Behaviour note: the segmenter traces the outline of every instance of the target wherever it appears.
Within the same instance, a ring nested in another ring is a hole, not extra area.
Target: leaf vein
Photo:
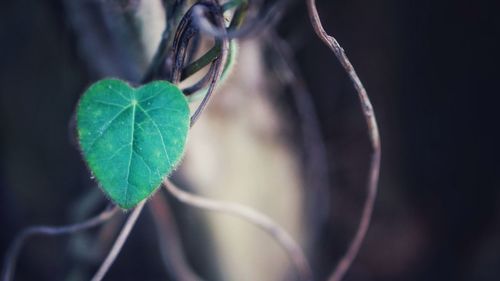
[[[153,174],[151,168],[148,163],[147,163],[142,155],[137,151],[133,148],[132,149],[133,153],[135,153],[142,161],[148,170],[149,172],[148,176],[149,180],[148,180],[151,185],[151,175]]]
[[[170,158],[166,149],[165,142],[163,138],[163,136],[159,127],[155,120],[149,115],[147,111],[146,111],[139,105],[137,105],[151,121],[156,129],[160,137],[162,144],[163,149],[170,167],[171,165],[172,167],[172,163],[170,159]]]
[[[93,101],[97,103],[106,105],[118,107],[123,108],[127,107],[125,106],[127,105],[123,105],[115,103],[105,101],[94,99]]]
[[[124,112],[129,108],[132,106],[127,106],[120,111],[101,127],[99,130],[100,133],[95,138],[88,147],[89,147],[88,150],[90,152],[97,141],[98,140],[102,137],[109,128],[112,123]]]
[[[154,98],[158,96],[164,89],[161,89],[159,90],[155,93],[152,95],[141,100],[138,101],[142,103],[144,102]]]
[[[125,101],[130,102],[131,97],[129,96],[128,98],[123,95],[123,93],[121,93],[121,92],[117,90],[112,87],[110,86],[112,85],[108,85],[108,89],[109,89],[123,98]]]
[[[134,104],[132,107],[133,112],[132,110],[131,137],[130,144],[131,148],[128,165],[127,170],[126,180],[129,185],[130,185],[130,172],[132,156],[134,148],[133,147],[134,137],[135,131],[134,133],[135,127],[135,115],[136,107]],[[124,198],[126,205],[128,205],[128,197],[127,199],[128,193],[128,185],[125,189]]]

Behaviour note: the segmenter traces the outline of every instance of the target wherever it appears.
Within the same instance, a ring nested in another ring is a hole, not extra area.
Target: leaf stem
[[[367,126],[372,150],[367,187],[367,197],[364,205],[360,222],[356,233],[346,252],[328,279],[330,281],[340,281],[348,270],[356,256],[366,235],[369,226],[373,211],[374,203],[376,198],[378,181],[380,168],[381,152],[380,138],[376,118],[371,102],[363,85],[343,49],[335,38],[327,34],[322,25],[316,6],[315,0],[306,0],[309,15],[311,23],[317,35],[333,52],[349,76],[358,95]]]
[[[145,200],[140,203],[137,206],[132,212],[125,223],[121,231],[107,256],[94,276],[90,281],[100,281],[105,275],[109,270],[111,266],[116,259],[122,248],[129,235],[139,216],[145,204],[146,200]]]

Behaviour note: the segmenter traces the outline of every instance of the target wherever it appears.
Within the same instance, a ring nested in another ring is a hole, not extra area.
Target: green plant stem
[[[248,9],[248,2],[247,0],[244,0],[240,1],[235,1],[240,3],[236,9],[228,29],[233,30],[241,26],[241,25],[246,17]]]
[[[225,3],[221,6],[224,12],[225,11],[226,11],[239,6],[244,2],[247,2],[247,0],[233,0]]]
[[[181,76],[181,80],[184,80],[205,67],[216,59],[217,59],[221,52],[221,45],[218,40],[214,46],[201,57],[195,61],[183,68]],[[223,4],[223,10],[225,11],[236,6],[237,7],[230,24],[227,30],[233,30],[239,27],[242,23],[246,17],[248,9],[248,0],[236,0],[227,3],[235,2],[225,8]]]
[[[183,80],[189,77],[202,69],[206,66],[214,61],[220,54],[221,50],[221,46],[220,42],[217,42],[212,48],[201,57],[195,61],[183,68],[181,76],[181,80]]]
[[[221,76],[218,82],[218,86],[219,86],[224,83],[232,69],[234,65],[235,61],[235,57],[237,56],[237,52],[238,48],[236,43],[233,39],[229,44],[229,48],[226,62]],[[207,94],[209,86],[205,86],[196,91],[193,92],[187,96],[188,98],[188,102],[192,102],[197,101],[202,98]],[[185,94],[187,94],[186,91]],[[210,74],[209,72],[208,75]]]

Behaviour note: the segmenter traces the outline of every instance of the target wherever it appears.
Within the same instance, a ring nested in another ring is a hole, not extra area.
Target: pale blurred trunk
[[[217,93],[203,117],[191,131],[187,154],[182,166],[184,174],[197,192],[211,198],[216,198],[241,203],[266,213],[287,230],[299,241],[304,239],[302,180],[296,155],[284,133],[285,126],[289,126],[273,101],[273,92],[277,86],[273,81],[268,81],[269,73],[263,63],[261,43],[256,39],[244,42],[241,46],[235,71],[227,83]],[[259,229],[240,219],[218,214],[206,214],[205,218],[214,241],[216,252],[211,253],[218,261],[225,280],[285,280],[290,261],[277,243]]]

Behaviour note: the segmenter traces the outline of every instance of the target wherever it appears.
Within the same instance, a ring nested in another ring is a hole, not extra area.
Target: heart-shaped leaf
[[[131,87],[123,81],[115,79],[105,79],[94,84],[83,94],[77,109],[77,122],[79,142],[85,159],[90,169],[109,198],[122,208],[127,209],[133,207],[153,193],[159,186],[163,178],[173,170],[182,157],[189,127],[189,108],[185,97],[177,87],[167,81],[155,81],[136,89]]]

